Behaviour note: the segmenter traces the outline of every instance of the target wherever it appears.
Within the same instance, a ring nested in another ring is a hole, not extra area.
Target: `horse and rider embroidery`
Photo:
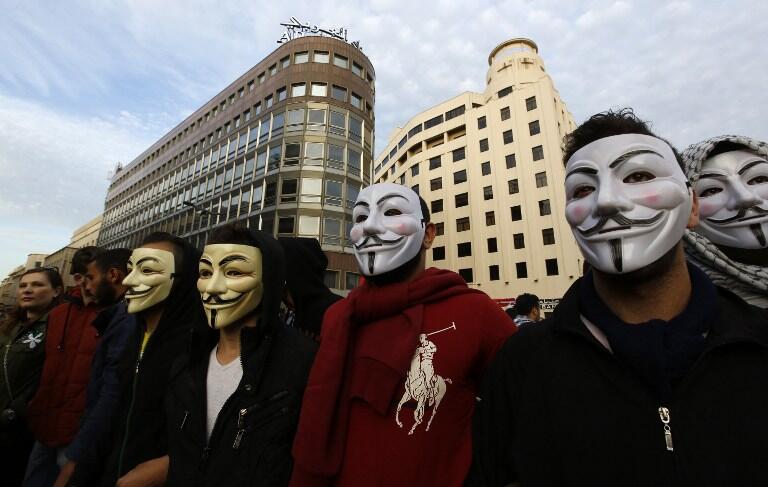
[[[437,351],[437,346],[427,337],[450,330],[456,330],[455,321],[451,326],[426,334],[419,334],[419,344],[414,353],[405,383],[405,391],[397,407],[395,419],[398,426],[403,429],[403,423],[398,416],[404,404],[412,400],[417,403],[414,413],[414,423],[408,434],[412,435],[417,427],[423,422],[426,407],[433,407],[432,412],[424,431],[428,431],[440,404],[447,391],[447,384],[452,384],[452,380],[435,374],[433,362],[434,356]]]

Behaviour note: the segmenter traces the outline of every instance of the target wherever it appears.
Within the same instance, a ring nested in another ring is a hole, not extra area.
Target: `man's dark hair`
[[[77,274],[86,274],[88,264],[94,260],[98,254],[105,250],[96,246],[87,246],[81,248],[76,251],[72,258],[70,271],[70,275]]]
[[[259,247],[259,243],[254,237],[250,230],[243,226],[235,224],[228,224],[213,231],[213,232],[207,242],[207,245],[218,244],[238,244],[256,247]]]
[[[424,223],[425,227],[427,223],[430,223],[431,219],[430,221],[431,216],[429,208],[425,200],[420,196],[419,197],[419,201],[424,221]]]
[[[684,169],[682,158],[675,147],[665,139],[652,132],[649,123],[638,118],[632,108],[623,108],[616,111],[610,110],[593,115],[564,138],[563,157],[564,166],[577,150],[595,141],[607,137],[625,134],[641,134],[657,138],[667,143],[671,148],[681,168]]]
[[[535,295],[527,293],[523,293],[516,298],[514,306],[514,310],[516,315],[527,315],[535,308],[539,308],[539,298]]]
[[[737,151],[743,151],[754,152],[754,150],[745,145],[726,140],[718,142],[711,151],[707,154],[707,158],[711,158],[717,155],[728,152]]]
[[[127,275],[127,262],[131,255],[131,250],[123,248],[117,248],[115,249],[107,249],[97,255],[93,261],[99,270],[103,273],[107,272],[110,268],[114,268]]]

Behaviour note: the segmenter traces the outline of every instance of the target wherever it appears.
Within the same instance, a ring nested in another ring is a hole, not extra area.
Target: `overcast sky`
[[[768,107],[768,44],[764,30],[768,1],[638,1],[413,1],[375,0],[352,2],[339,0],[226,2],[221,0],[67,1],[0,0],[0,279],[32,253],[51,253],[68,243],[73,230],[102,211],[110,171],[118,161],[127,162],[276,48],[277,42],[289,17],[326,27],[347,26],[350,40],[359,40],[377,71],[377,149],[381,150],[393,128],[406,122],[414,114],[464,91],[483,91],[488,52],[505,39],[526,36],[536,41],[548,72],[577,121],[610,107],[630,106],[680,148],[716,134],[737,133],[768,141],[765,111]]]

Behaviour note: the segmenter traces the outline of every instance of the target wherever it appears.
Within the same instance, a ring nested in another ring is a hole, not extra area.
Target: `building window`
[[[455,206],[456,208],[463,207],[468,205],[468,193],[462,193],[455,196]]]
[[[546,259],[545,262],[547,276],[554,276],[559,274],[557,259]]]
[[[483,189],[483,194],[484,200],[492,200],[493,198],[493,187],[491,186],[485,186]]]
[[[324,203],[328,205],[337,206],[342,206],[342,182],[330,179],[326,179],[325,184],[325,194]]]
[[[485,211],[485,216],[486,226],[494,226],[495,224],[495,212],[493,211],[487,211],[486,213]]]
[[[498,251],[497,240],[495,237],[492,237],[487,239],[487,248],[489,253],[495,253]]]
[[[524,234],[522,233],[516,233],[514,234],[513,235],[513,245],[515,249],[521,249],[525,248],[525,241]]]
[[[498,98],[502,98],[512,93],[513,89],[514,88],[510,86],[503,89],[498,92]]]
[[[472,254],[471,246],[471,242],[463,242],[465,243],[460,243],[457,245],[458,253],[458,257],[464,257],[471,256]]]
[[[411,170],[411,176],[413,177],[418,175],[419,173],[419,164],[416,164],[412,166],[410,170]]]
[[[482,116],[477,119],[477,126],[479,130],[487,127],[487,123],[486,118],[485,116]]]
[[[444,245],[439,247],[433,247],[432,250],[432,257],[433,261],[445,260],[445,249]]]
[[[536,187],[539,188],[548,186],[546,172],[540,172],[535,174]]]
[[[521,206],[519,205],[515,205],[510,208],[512,221],[518,221],[522,220],[522,215]]]
[[[445,119],[446,121],[456,117],[464,114],[465,112],[465,107],[463,104],[462,106],[452,109],[445,113]]]
[[[456,224],[457,232],[467,231],[470,230],[470,221],[469,217],[463,217],[456,220]]]
[[[277,101],[283,101],[286,99],[287,95],[287,91],[285,87],[282,87],[277,90]]]
[[[491,173],[491,168],[490,161],[486,161],[481,164],[481,172],[483,176],[492,174]]]
[[[408,136],[409,138],[414,136],[422,131],[422,124],[419,124],[415,126],[408,131]]]
[[[513,179],[508,181],[508,186],[509,194],[515,194],[519,193],[519,186],[518,179]]]
[[[281,68],[285,68],[289,66],[290,66],[290,56],[286,56],[280,60]]]
[[[542,160],[544,157],[543,147],[540,145],[532,148],[532,152],[533,160],[535,161]]]
[[[431,212],[432,214],[439,213],[443,211],[443,200],[441,199],[437,199],[439,200],[435,200],[431,201]]]
[[[554,232],[553,228],[544,228],[546,229],[542,229],[542,233],[543,245],[551,245],[555,244],[555,239]]]
[[[360,274],[354,272],[347,271],[345,274],[345,289],[350,290],[354,289],[358,284],[360,280]]]
[[[298,231],[299,235],[317,236],[320,231],[320,217],[318,216],[300,215],[299,220],[299,226]]]
[[[511,117],[510,111],[510,107],[504,107],[500,109],[500,113],[501,119],[502,121],[507,120]]]
[[[508,130],[503,132],[503,140],[504,144],[509,144],[513,142],[514,141],[513,136],[512,130]]]
[[[535,96],[531,96],[533,97],[530,97],[525,100],[526,106],[527,111],[531,111],[537,108],[537,104]]]
[[[443,115],[439,115],[435,117],[424,122],[424,128],[425,130],[440,124],[443,122]]]
[[[313,61],[317,63],[329,63],[329,52],[325,51],[314,51],[313,56]]]
[[[544,199],[546,200],[541,200],[538,202],[539,208],[540,216],[544,216],[552,214],[551,213],[550,200],[548,199]]]
[[[265,97],[264,102],[265,107],[268,108],[272,107],[273,103],[273,96],[271,95],[267,95],[269,96]]]
[[[263,84],[265,80],[266,76],[265,73],[261,73],[258,77],[257,79],[258,79],[259,84]]]
[[[334,65],[341,68],[348,69],[349,65],[348,58],[345,57],[338,54],[334,54]]]
[[[488,139],[486,138],[479,140],[479,146],[480,152],[484,152],[489,150],[489,148]]]
[[[293,84],[291,87],[291,96],[294,97],[298,97],[305,96],[306,94],[306,83],[296,83],[298,84]]]
[[[453,180],[454,184],[459,184],[467,181],[467,175],[466,170],[462,170],[454,172],[453,176]]]
[[[430,180],[430,190],[434,191],[438,190],[442,188],[442,179],[443,178],[440,177]]]
[[[278,65],[274,64],[268,68],[269,70],[270,75],[273,76],[276,74],[277,70],[277,66]]]
[[[296,64],[300,64],[307,63],[309,60],[309,55],[308,51],[304,51],[302,52],[298,52],[294,54],[294,63]]]
[[[338,284],[340,271],[334,270],[325,270],[324,277],[324,282],[325,286],[331,289],[338,289],[339,283]]]
[[[347,93],[347,89],[343,87],[335,85],[333,85],[332,88],[332,98],[342,101],[346,101]]]
[[[356,75],[362,78],[363,76],[363,70],[362,66],[361,66],[355,62],[352,62],[352,72]]]
[[[468,283],[473,282],[473,269],[471,268],[462,268],[464,269],[459,269],[458,274]]]
[[[293,234],[294,228],[295,217],[291,216],[292,217],[278,217],[278,233],[283,234]]]
[[[442,222],[437,222],[439,223],[435,223],[436,235],[437,236],[445,235],[444,234],[444,223]]]
[[[351,105],[358,109],[363,110],[363,108],[362,97],[353,92],[352,92],[350,97],[350,101]]]
[[[432,170],[441,167],[441,156],[438,155],[429,159],[429,169]]]
[[[414,184],[411,188],[417,195],[420,194],[419,191],[419,186],[417,183],[415,186]]]
[[[346,135],[346,117],[344,113],[331,110],[330,115],[330,127],[329,132],[333,134],[342,136]]]
[[[511,169],[516,167],[516,159],[515,154],[509,154],[505,156],[506,169]]]
[[[457,162],[466,158],[466,154],[465,147],[461,147],[461,148],[453,150],[452,152],[453,162]]]
[[[311,95],[319,97],[327,97],[327,84],[323,83],[311,83]]]
[[[296,202],[296,195],[298,191],[298,179],[287,179],[282,181],[281,190],[281,202]]]
[[[305,144],[304,163],[311,165],[322,165],[323,160],[324,156],[324,144],[321,142],[306,142]]]
[[[527,266],[526,262],[517,262],[516,265],[516,274],[518,279],[525,278],[529,277],[528,276],[527,270]]]
[[[499,265],[490,265],[489,268],[489,277],[491,281],[495,281],[500,279],[499,275],[500,275],[499,269]]]
[[[308,114],[307,121],[308,125],[325,125],[326,117],[326,109],[308,109]]]
[[[538,120],[534,121],[529,123],[529,134],[532,136],[540,133],[540,125]]]

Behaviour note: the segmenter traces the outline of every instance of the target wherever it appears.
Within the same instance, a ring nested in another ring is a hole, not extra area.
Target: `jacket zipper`
[[[132,384],[131,400],[126,418],[125,431],[118,458],[117,473],[117,480],[122,476],[122,474],[124,455],[127,444],[128,435],[130,430],[131,417],[135,403],[136,390],[141,359],[143,355],[141,352],[136,362],[135,371]]]
[[[663,426],[665,443],[666,445],[666,450],[670,452],[674,450],[673,443],[671,428],[670,424],[671,420],[670,410],[666,407],[663,406],[658,408],[658,412],[661,422]]]
[[[8,355],[12,342],[11,340],[5,347],[3,361],[3,365],[5,381],[7,391],[11,402],[14,400],[12,389],[10,383],[8,371]]]
[[[288,391],[281,391],[268,398],[267,399],[246,408],[240,409],[238,414],[237,429],[235,439],[233,443],[232,448],[236,450],[240,447],[243,438],[246,433],[252,430],[252,428],[248,429],[245,428],[245,417],[253,411],[262,407],[269,403],[282,398],[288,395]],[[286,412],[288,408],[284,407],[264,419],[269,420]],[[261,422],[263,425],[264,421]]]

